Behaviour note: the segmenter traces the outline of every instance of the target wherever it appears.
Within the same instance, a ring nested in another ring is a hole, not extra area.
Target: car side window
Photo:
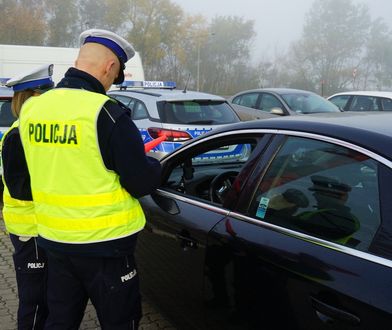
[[[331,102],[340,108],[340,109],[345,110],[346,110],[347,103],[349,100],[350,96],[348,95],[338,95],[328,100]]]
[[[259,98],[259,93],[246,93],[248,94],[243,94],[233,99],[233,103],[247,107],[254,108],[256,108],[257,104],[258,96]]]
[[[260,183],[249,208],[249,215],[260,220],[360,250],[367,251],[381,223],[380,214],[378,178],[378,163],[367,156],[356,151],[338,145],[305,138],[289,137],[273,160]]]
[[[141,102],[140,101],[136,101],[134,105],[132,105],[132,119],[136,120],[148,118],[148,113],[145,105]]]
[[[392,99],[382,98],[381,101],[382,105],[382,109],[385,111],[392,111]]]
[[[378,111],[380,110],[378,106],[377,98],[376,97],[366,96],[354,96],[349,110],[352,111]]]
[[[228,142],[222,141],[212,146],[203,147],[199,150],[191,154],[184,156],[184,159],[177,160],[173,165],[162,188],[190,198],[194,198],[216,204],[223,205],[226,195],[231,189],[238,175],[249,158],[257,142],[248,138],[244,139],[238,139],[234,142]]]
[[[263,93],[262,96],[260,104],[259,109],[266,112],[270,112],[272,108],[281,108],[282,110],[283,106],[282,103],[274,96],[269,94]]]

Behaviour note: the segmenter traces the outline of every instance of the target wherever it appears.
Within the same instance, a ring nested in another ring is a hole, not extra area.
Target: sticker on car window
[[[260,201],[257,209],[256,216],[259,218],[264,219],[268,206],[270,199],[265,197],[262,197]]]

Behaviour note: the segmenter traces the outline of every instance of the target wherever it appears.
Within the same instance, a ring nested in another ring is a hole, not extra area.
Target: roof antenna
[[[187,92],[187,88],[190,78],[191,74],[189,72],[188,77],[188,79],[187,80],[183,91],[181,92],[186,93]]]

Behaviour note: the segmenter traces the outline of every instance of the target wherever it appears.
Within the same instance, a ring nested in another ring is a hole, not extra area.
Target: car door
[[[264,92],[260,93],[260,100],[258,105],[258,109],[265,112],[272,113],[280,115],[287,115],[289,114],[282,103],[277,97],[272,94]],[[280,109],[281,111],[278,110]]]
[[[152,300],[182,329],[203,329],[207,328],[205,310],[214,305],[213,297],[208,295],[205,280],[206,264],[211,260],[211,255],[207,255],[208,235],[215,226],[226,217],[233,202],[223,205],[226,193],[232,190],[232,184],[241,171],[241,182],[245,182],[247,174],[255,163],[251,161],[254,151],[267,143],[268,137],[254,137],[228,132],[216,143],[212,141],[201,143],[196,142],[166,158],[163,164],[163,186],[152,196],[142,198],[141,202],[147,218],[146,228],[139,236],[137,255],[141,276],[142,292]]]
[[[343,142],[332,140],[325,141],[305,136],[276,137],[281,142],[270,162],[262,158],[241,194],[237,209],[217,225],[210,234],[209,243],[224,248],[227,260],[220,274],[233,311],[232,320],[243,327],[275,329],[371,329],[377,324],[377,329],[389,329],[392,318],[390,279],[392,275],[391,250],[389,226],[391,208],[386,200],[391,198],[390,186],[392,177],[391,162]]]
[[[150,114],[148,109],[153,107],[154,103],[150,102],[147,104],[143,101],[133,97],[132,108],[132,119],[139,130],[141,136],[144,143],[151,141],[151,138],[148,132],[148,128],[152,126],[151,123],[151,119]],[[160,127],[163,125],[159,121],[155,121],[154,126]]]
[[[331,102],[340,108],[341,110],[348,111],[351,101],[349,100],[353,97],[349,95],[337,95],[327,99]]]
[[[241,119],[241,120],[245,120],[260,119],[260,114],[258,108],[260,101],[260,93],[255,91],[256,92],[251,92],[242,94],[235,97],[232,101],[234,108]]]
[[[377,97],[362,95],[355,95],[353,97],[349,107],[349,111],[380,111],[381,109]]]
[[[250,93],[245,93],[237,96],[233,99],[232,103],[251,108],[255,108],[256,109],[259,102],[259,98],[260,94],[259,92],[248,92]]]
[[[392,111],[392,99],[388,98],[380,98],[381,100],[381,104],[383,112],[384,111]]]

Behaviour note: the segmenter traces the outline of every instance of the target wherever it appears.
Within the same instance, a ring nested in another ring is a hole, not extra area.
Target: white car
[[[125,104],[132,111],[131,115],[132,119],[138,128],[141,134],[144,144],[165,134],[167,139],[153,149],[154,156],[159,158],[181,146],[186,141],[197,137],[209,131],[214,128],[241,121],[236,113],[226,100],[220,96],[199,92],[176,89],[175,82],[165,82],[147,81],[143,82],[125,81],[121,86],[119,90],[112,90],[108,92],[109,96]],[[222,155],[226,153],[234,153],[234,150],[226,151],[222,151]]]
[[[345,111],[392,111],[392,92],[370,91],[353,91],[351,92],[347,92],[337,93],[329,97],[328,100],[333,103],[341,109]]]

